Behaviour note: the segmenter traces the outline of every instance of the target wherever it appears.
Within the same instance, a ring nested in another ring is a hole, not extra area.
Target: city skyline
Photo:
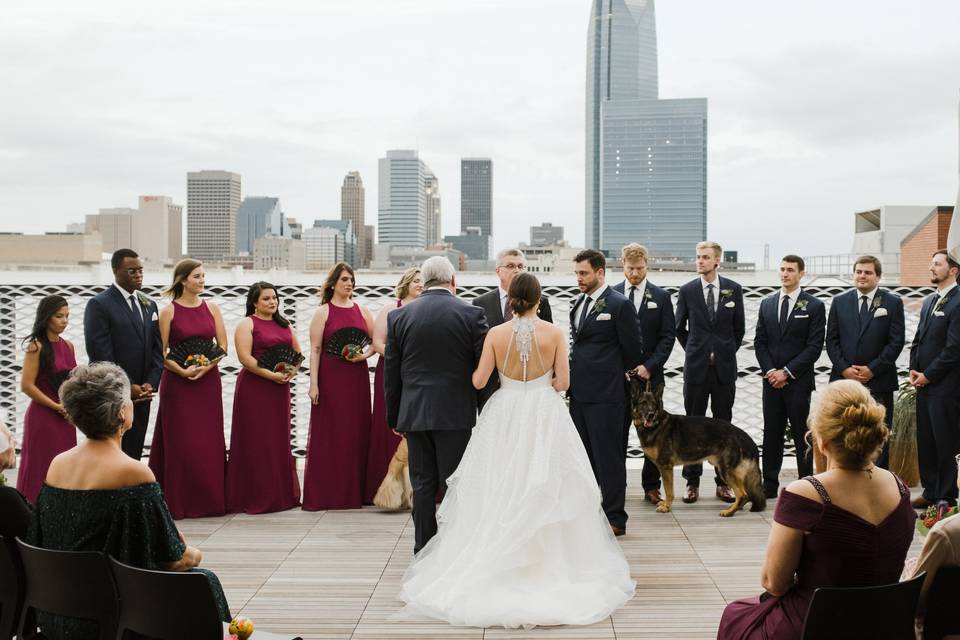
[[[504,3],[378,2],[362,8],[330,3],[287,3],[226,15],[222,1],[131,9],[111,0],[90,8],[60,2],[18,7],[0,27],[0,51],[17,62],[0,70],[0,80],[17,99],[0,105],[0,208],[5,214],[4,230],[34,233],[60,230],[103,208],[134,202],[137,194],[160,193],[187,204],[183,173],[198,168],[225,168],[244,176],[244,193],[277,195],[289,215],[304,220],[336,215],[344,172],[357,169],[366,180],[369,198],[376,198],[376,161],[387,148],[417,148],[444,186],[443,230],[457,229],[460,195],[456,177],[461,157],[486,156],[497,161],[494,247],[523,241],[530,225],[549,219],[567,228],[571,244],[583,243],[584,27],[592,4],[586,0],[534,0],[510,7],[511,21],[503,21]],[[942,0],[914,10],[892,2],[808,3],[792,6],[748,0],[720,5],[702,0],[661,1],[656,5],[660,96],[705,96],[710,100],[709,237],[759,262],[766,241],[774,256],[791,251],[806,254],[849,252],[852,213],[887,204],[952,204],[957,190],[957,79],[950,60],[960,59],[954,25],[960,22],[960,5]],[[158,40],[176,44],[159,50],[144,45]],[[541,28],[545,10],[551,17],[550,29]],[[199,74],[196,69],[217,67],[217,74]],[[246,92],[249,85],[263,85],[265,92]],[[429,31],[429,43],[412,37]],[[797,221],[785,235],[784,220]],[[373,11],[376,25],[361,19]],[[495,31],[497,46],[486,46]]]

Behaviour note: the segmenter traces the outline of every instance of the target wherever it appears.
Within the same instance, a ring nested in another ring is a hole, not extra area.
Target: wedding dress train
[[[396,617],[430,616],[458,626],[486,626],[587,625],[602,620],[633,597],[635,587],[627,562],[601,508],[601,494],[582,443],[561,397],[551,386],[552,370],[527,383],[500,375],[501,386],[484,407],[458,469],[449,479],[447,492],[438,512],[439,531],[413,560],[404,577],[399,598],[407,604]]]

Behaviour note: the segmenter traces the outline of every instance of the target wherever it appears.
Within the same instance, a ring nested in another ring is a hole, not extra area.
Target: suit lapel
[[[875,312],[875,308],[882,308],[883,297],[883,290],[878,289],[873,302],[868,307],[868,311],[866,320],[860,327],[858,338],[862,337],[872,321]],[[855,295],[854,298],[854,306],[859,321],[859,307],[858,300],[859,296]],[[874,303],[879,299],[879,306],[875,307]]]
[[[578,337],[582,334],[586,327],[592,323],[599,314],[597,310],[597,304],[608,296],[611,290],[608,286],[593,304],[593,307],[588,314],[583,323],[580,327],[578,333]]]
[[[699,276],[695,282],[694,289],[697,295],[694,297],[699,301],[694,304],[697,304],[711,326],[715,324],[716,312],[714,315],[714,320],[712,320],[706,304],[705,296],[701,278]],[[717,287],[715,291],[715,296],[719,297],[719,288]],[[719,312],[719,301],[717,304],[717,312]],[[719,277],[717,281],[719,284]]]
[[[120,293],[116,286],[110,285],[111,290],[117,303],[123,308],[128,321],[134,334],[137,335],[141,342],[145,342],[145,335],[147,320],[145,317],[143,320],[143,327],[139,327],[133,317],[134,311],[130,308],[128,300]]]
[[[501,305],[500,291],[499,287],[490,293],[492,293],[493,311],[493,315],[498,325],[504,323],[503,309]]]
[[[806,311],[806,308],[800,308],[801,301],[806,302],[805,295],[801,288],[798,294],[797,299],[790,314],[788,316],[787,322],[781,334],[781,335],[785,335],[798,311]]]

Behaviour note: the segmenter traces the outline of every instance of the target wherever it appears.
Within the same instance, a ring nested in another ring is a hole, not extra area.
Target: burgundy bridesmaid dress
[[[24,432],[16,486],[29,502],[35,504],[50,464],[55,456],[77,445],[76,429],[61,414],[32,400],[25,413],[24,422]],[[77,365],[74,352],[64,339],[49,343],[48,348],[53,348],[54,358],[51,371],[38,374],[36,385],[42,393],[55,402],[60,403],[58,392],[53,386],[53,379],[58,378],[62,383],[64,371],[72,371]]]
[[[244,512],[250,514],[268,513],[286,510],[298,505],[300,501],[300,487],[291,447],[291,412],[289,384],[279,384],[243,369],[238,376],[235,388],[229,458],[226,485],[227,507],[230,512]],[[291,327],[282,327],[273,321],[250,316],[253,323],[252,357],[258,360],[266,350],[278,344],[293,345]]]
[[[348,509],[361,508],[363,501],[363,488],[371,419],[371,408],[369,375],[366,361],[352,363],[328,354],[322,348],[320,358],[318,375],[319,397],[318,405],[312,405],[303,494],[303,509],[308,510]],[[340,329],[351,326],[367,331],[367,325],[357,304],[345,309],[331,304],[322,339],[324,349],[331,334]]]
[[[762,601],[757,596],[732,602],[724,609],[717,636],[718,640],[799,640],[810,601],[817,587],[858,587],[897,583],[913,536],[916,516],[910,504],[910,491],[897,479],[901,494],[901,502],[883,521],[875,525],[864,520],[855,514],[833,504],[826,490],[817,478],[809,476],[804,479],[814,485],[823,500],[819,502],[784,490],[777,501],[774,520],[784,526],[810,532],[804,535],[800,561],[796,573],[796,585],[781,597],[769,597]]]
[[[372,504],[375,495],[386,474],[390,462],[402,438],[394,433],[387,425],[383,375],[384,365],[384,359],[381,354],[376,365],[373,395],[373,406],[369,446],[366,467],[366,477],[364,486],[363,499],[364,504]],[[401,307],[399,300],[395,306]]]
[[[175,519],[225,515],[225,475],[226,457],[223,428],[222,388],[218,367],[214,367],[200,379],[191,381],[165,369],[162,374],[159,390],[159,407],[150,454],[149,464],[162,488],[169,510]],[[175,313],[170,327],[169,344],[175,345],[190,337],[216,338],[216,327],[214,317],[203,300],[197,308],[186,307],[174,301]]]

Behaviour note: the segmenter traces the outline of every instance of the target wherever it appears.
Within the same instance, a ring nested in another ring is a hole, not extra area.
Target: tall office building
[[[121,206],[120,208],[100,208],[98,214],[91,214],[86,216],[86,233],[99,233],[101,237],[102,251],[106,253],[111,253],[121,248],[135,248],[135,218],[138,210]]]
[[[345,176],[341,189],[341,220],[350,220],[357,236],[358,248],[358,264],[353,267],[367,267],[372,257],[367,250],[365,216],[365,190],[359,172],[351,171]]]
[[[182,205],[174,204],[171,197],[156,195],[139,196],[139,208],[135,218],[134,230],[135,248],[145,262],[159,264],[174,262],[183,256],[182,237]]]
[[[552,222],[545,222],[541,224],[542,225],[530,227],[530,246],[537,247],[553,246],[561,244],[564,240],[564,226],[554,226]]]
[[[429,168],[419,157],[416,150],[389,150],[384,158],[379,158],[378,169],[378,240],[380,244],[414,248],[426,247],[427,233],[426,177],[433,174]]]
[[[462,158],[461,163],[461,233],[465,232],[468,228],[479,227],[482,236],[492,236],[492,160],[488,158]]]
[[[236,228],[237,214],[241,201],[241,175],[232,172],[205,170],[187,173],[187,234],[188,252],[191,257],[201,260],[220,261],[237,253],[236,242]]]
[[[315,220],[313,227],[305,228],[302,233],[305,250],[305,256],[306,270],[313,271],[329,269],[338,262],[343,261],[349,264],[355,264],[357,251],[357,243],[351,220]]]
[[[438,180],[434,174],[428,173],[424,181],[426,216],[426,246],[432,246],[438,244],[442,238],[441,229],[441,201],[439,191],[439,184]]]
[[[659,100],[656,31],[654,0],[594,0],[587,38],[585,205],[585,245],[616,255],[624,244],[643,241],[655,256],[690,256],[696,243],[706,237],[706,100]],[[692,156],[675,151],[681,147]]]
[[[248,196],[243,199],[237,212],[236,227],[236,252],[241,253],[252,254],[256,240],[268,234],[281,237],[290,235],[280,203],[279,197],[254,197]]]

